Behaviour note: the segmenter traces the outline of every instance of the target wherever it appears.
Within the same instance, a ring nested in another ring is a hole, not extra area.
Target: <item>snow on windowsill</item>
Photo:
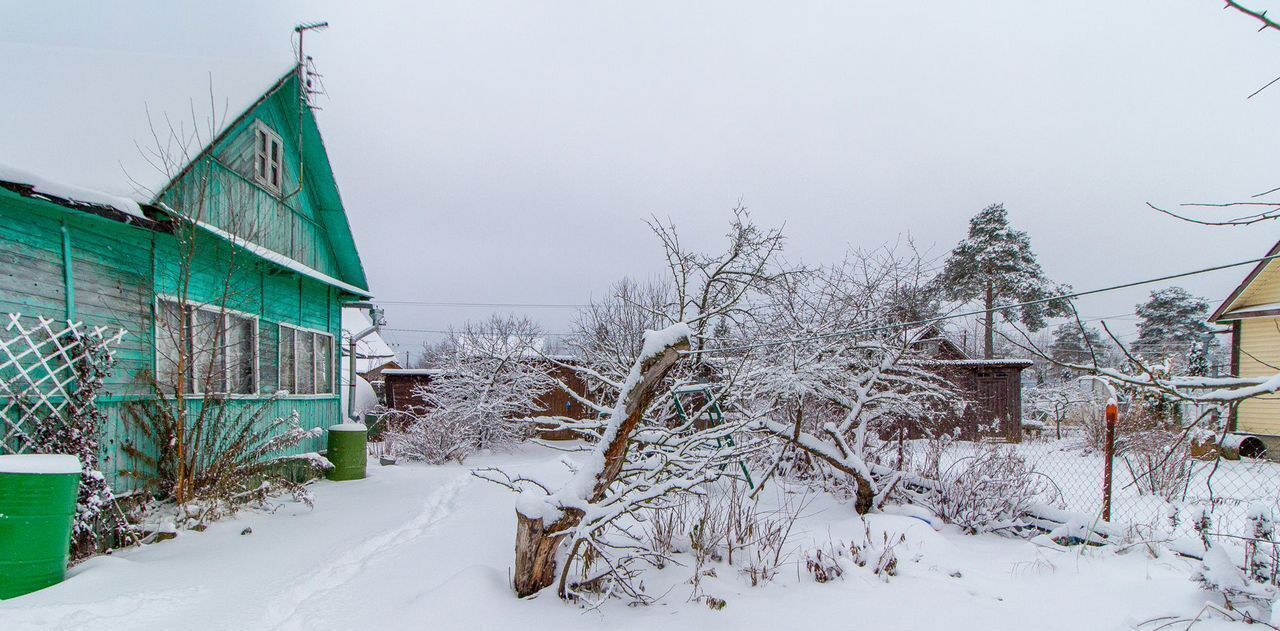
[[[0,455],[0,473],[9,474],[80,474],[82,469],[78,456],[70,455],[19,454],[17,455]]]

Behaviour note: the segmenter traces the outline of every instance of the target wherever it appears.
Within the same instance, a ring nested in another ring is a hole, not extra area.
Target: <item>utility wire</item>
[[[981,309],[913,321],[842,331],[838,331],[811,336],[716,348],[706,348],[682,352],[689,355],[719,353],[757,349],[828,339],[860,335],[877,332],[915,327],[953,319],[969,317],[1062,300],[1067,300],[1176,279],[1274,260],[1280,258],[1280,254],[1268,256],[1215,266],[1169,275],[1083,291],[1066,293],[1035,300],[985,309]]]
[[[401,301],[393,300],[376,300],[378,304],[386,305],[432,307],[475,307],[498,308],[583,308],[591,305],[585,304],[550,303],[501,303],[495,302],[491,303],[483,302],[438,302],[405,300]]]
[[[458,331],[454,331],[433,329],[407,328],[382,327],[381,330],[395,332],[420,333],[445,334],[454,333]],[[575,335],[570,333],[539,333],[540,336],[554,336],[558,337]]]

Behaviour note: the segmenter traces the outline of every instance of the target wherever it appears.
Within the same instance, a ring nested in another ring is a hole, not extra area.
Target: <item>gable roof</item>
[[[298,95],[284,100],[297,116],[300,145],[298,149],[303,175],[302,182],[317,211],[318,219],[324,228],[323,234],[332,247],[338,268],[337,283],[331,283],[343,290],[364,297],[370,297],[367,280],[321,134],[313,110],[302,105],[300,82],[301,67],[295,64],[266,89],[255,101],[226,125],[153,196],[153,203],[159,204],[197,164],[211,156],[245,120],[251,118],[279,93]],[[252,250],[265,249],[241,239],[235,243]],[[281,262],[285,255],[263,257],[289,268],[296,267]],[[326,281],[335,279],[322,274]]]
[[[1271,310],[1260,307],[1252,307],[1247,310],[1242,309],[1233,311],[1231,308],[1263,271],[1271,264],[1278,261],[1268,258],[1280,254],[1280,240],[1266,253],[1267,260],[1260,261],[1222,303],[1217,308],[1207,321],[1218,323],[1240,319],[1244,317],[1256,317],[1266,315],[1280,315],[1280,312],[1273,314],[1267,312]],[[1280,310],[1280,304],[1275,308]]]

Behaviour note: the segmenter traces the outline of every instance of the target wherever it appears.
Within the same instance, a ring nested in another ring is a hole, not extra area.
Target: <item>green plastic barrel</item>
[[[68,455],[0,455],[0,599],[14,598],[58,583],[65,578],[79,487],[81,467],[77,457]]]
[[[367,427],[359,423],[345,423],[329,427],[326,456],[334,466],[326,475],[329,480],[339,481],[365,478],[367,460]]]

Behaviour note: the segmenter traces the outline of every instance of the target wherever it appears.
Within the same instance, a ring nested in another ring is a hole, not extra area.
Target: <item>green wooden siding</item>
[[[76,317],[89,325],[121,327],[129,331],[116,351],[117,363],[109,377],[102,405],[110,420],[102,430],[103,469],[120,491],[131,490],[134,481],[119,477],[119,471],[129,467],[121,448],[132,439],[123,427],[123,405],[148,395],[146,379],[155,366],[154,296],[178,293],[180,248],[173,236],[62,208],[0,189],[0,311],[64,320],[66,305],[62,227],[65,223],[71,246]],[[193,302],[221,302],[225,283],[231,282],[226,307],[259,316],[258,370],[261,396],[274,393],[278,385],[278,327],[281,323],[323,331],[340,340],[340,303],[336,292],[323,283],[267,263],[209,234],[197,238],[188,297]],[[337,392],[330,395],[294,395],[270,403],[272,415],[282,416],[297,411],[304,428],[326,427],[343,419]],[[247,397],[230,400],[232,406],[262,406],[264,398]],[[301,452],[320,450],[323,446],[318,438],[299,448]]]

